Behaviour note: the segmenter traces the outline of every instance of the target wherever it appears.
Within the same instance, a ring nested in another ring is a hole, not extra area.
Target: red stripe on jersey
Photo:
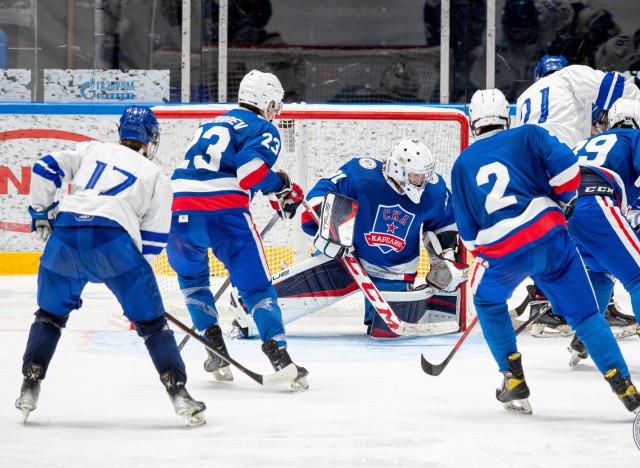
[[[258,168],[244,177],[240,181],[239,179],[239,184],[242,189],[247,190],[257,184],[266,177],[270,169],[263,162]]]
[[[628,232],[629,226],[626,220],[622,221],[619,210],[614,209],[617,208],[610,203],[609,199],[605,197],[599,197],[604,205],[605,205],[610,212],[615,221],[629,243],[638,254],[640,254],[640,248],[638,244],[638,240],[636,236],[632,235]]]
[[[488,257],[498,258],[510,253],[526,245],[539,239],[552,229],[558,226],[566,226],[566,221],[563,214],[557,210],[551,210],[542,216],[536,221],[522,230],[517,231],[507,238],[495,244],[488,246],[479,246],[477,251]]]
[[[563,184],[553,187],[555,194],[559,194],[567,192],[572,192],[578,189],[580,182],[580,172],[578,171],[575,177],[568,181]]]
[[[233,194],[224,194],[226,195],[204,196],[183,196],[174,198],[172,206],[172,211],[207,211],[234,208],[240,208],[249,209],[249,198],[247,195]]]

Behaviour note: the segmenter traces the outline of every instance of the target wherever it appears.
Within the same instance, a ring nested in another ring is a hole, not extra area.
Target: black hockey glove
[[[281,218],[287,218],[292,219],[303,200],[304,194],[302,190],[298,184],[292,182],[285,172],[276,172],[284,184],[281,189],[276,192],[269,194],[270,202],[273,209],[277,211]]]

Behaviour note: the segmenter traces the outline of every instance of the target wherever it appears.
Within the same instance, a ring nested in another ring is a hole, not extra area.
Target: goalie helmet
[[[252,106],[263,112],[265,116],[270,103],[274,102],[275,116],[281,111],[284,92],[282,85],[276,76],[270,73],[264,73],[257,70],[252,70],[241,81],[238,94],[238,103]]]
[[[435,165],[432,155],[426,145],[416,138],[410,137],[402,140],[394,146],[391,153],[384,161],[384,174],[395,182],[409,198],[414,203],[419,203],[423,192],[427,183],[433,180],[433,173]]]
[[[619,98],[614,104],[608,112],[608,123],[609,129],[619,127],[640,129],[640,102],[632,99],[627,99]]]
[[[474,135],[478,135],[483,127],[494,126],[503,126],[509,129],[510,121],[510,110],[509,105],[503,93],[497,89],[489,89],[485,90],[479,90],[475,92],[471,99],[469,107],[469,117],[471,130]]]
[[[143,154],[149,159],[153,159],[157,151],[160,135],[158,122],[156,117],[152,111],[148,108],[139,106],[130,106],[125,109],[120,119],[119,126],[119,135],[120,141],[133,140],[147,145],[147,151]]]
[[[536,81],[552,72],[560,70],[567,66],[567,61],[565,57],[561,55],[557,56],[553,56],[545,55],[539,62],[534,70],[534,80]]]

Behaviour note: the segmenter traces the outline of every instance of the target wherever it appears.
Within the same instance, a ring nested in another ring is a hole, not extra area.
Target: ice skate
[[[298,371],[297,376],[294,380],[289,383],[289,391],[292,393],[308,389],[309,386],[306,378],[309,372],[304,368],[293,363],[287,351],[286,347],[279,347],[275,340],[271,339],[262,345],[262,349],[269,359],[273,367],[277,371],[279,371],[290,365],[294,365]]]
[[[634,335],[638,326],[635,316],[631,315],[627,315],[623,313],[614,298],[612,297],[606,310],[604,316],[608,323],[616,339],[622,339]]]
[[[567,350],[571,353],[569,364],[570,367],[575,367],[580,361],[589,357],[589,354],[584,344],[576,334],[574,336]]]
[[[640,397],[635,386],[633,384],[630,377],[624,378],[621,377],[619,369],[615,368],[604,374],[605,379],[610,385],[613,391],[624,405],[630,412],[638,413],[640,410]]]
[[[168,371],[160,376],[161,381],[165,387],[173,405],[177,415],[181,416],[188,427],[198,426],[206,423],[204,412],[207,408],[203,402],[195,401],[190,395],[186,389],[185,384],[181,382],[176,382],[175,376],[172,372]]]
[[[553,313],[548,300],[543,301],[539,301],[531,302],[530,316],[532,316],[542,308],[546,308],[547,310],[542,309],[541,315],[532,326],[531,331],[532,336],[540,338],[557,337],[565,337],[573,335],[575,333],[572,328],[568,325],[565,318],[559,315]]]
[[[501,388],[496,390],[496,398],[503,403],[504,408],[508,411],[528,415],[532,414],[532,409],[528,399],[530,395],[530,391],[525,380],[522,366],[520,353],[514,353],[508,357],[508,363],[510,370],[503,372],[504,378]]]
[[[207,348],[208,357],[204,364],[204,371],[211,372],[214,378],[219,381],[233,381],[233,375],[230,367],[230,363],[221,358],[208,349]],[[220,326],[216,324],[206,329],[203,337],[207,342],[207,344],[223,355],[228,356],[228,352],[225,344]]]
[[[15,403],[16,408],[22,411],[23,421],[25,424],[31,412],[36,409],[40,391],[40,384],[41,380],[39,378],[42,372],[42,366],[35,364],[29,364],[26,369],[26,374],[24,377],[19,396]]]

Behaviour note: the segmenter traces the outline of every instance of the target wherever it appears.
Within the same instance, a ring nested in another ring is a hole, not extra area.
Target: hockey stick
[[[441,374],[458,350],[478,321],[478,317],[476,314],[471,323],[455,345],[452,350],[442,363],[435,365],[427,361],[421,353],[421,366],[424,372],[433,376],[437,376]],[[516,336],[526,329],[530,324],[534,322],[547,311],[550,306],[543,306],[519,326],[515,331]]]
[[[398,335],[405,336],[423,336],[436,335],[455,332],[460,329],[456,322],[446,322],[419,324],[414,324],[402,321],[393,310],[369,277],[356,258],[346,250],[341,257],[337,257],[342,264],[364,294],[367,299],[392,332]],[[316,212],[307,203],[303,198],[302,204],[314,221],[320,226],[320,221]]]
[[[291,382],[298,376],[298,368],[292,363],[279,371],[269,374],[258,374],[248,369],[229,356],[219,352],[208,344],[206,340],[183,323],[165,311],[164,315],[167,319],[183,331],[204,345],[209,351],[233,365],[250,378],[261,385],[265,386],[269,386]]]
[[[280,218],[279,214],[275,213],[268,223],[263,229],[260,233],[261,238],[265,236],[271,229]],[[230,276],[228,276],[215,294],[214,297],[214,303],[217,302],[231,282]],[[184,347],[191,336],[190,334],[186,334],[185,336],[177,346],[180,352]],[[190,330],[195,332],[196,327],[192,326]]]

